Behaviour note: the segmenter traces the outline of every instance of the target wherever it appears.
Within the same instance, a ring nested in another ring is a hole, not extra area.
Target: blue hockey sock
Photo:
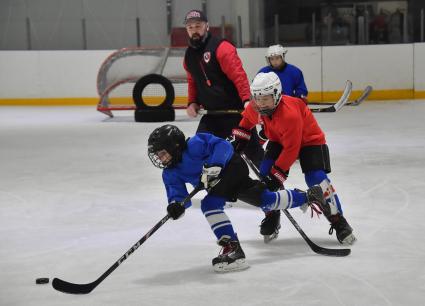
[[[230,220],[224,211],[225,199],[221,197],[207,195],[201,202],[201,209],[217,239],[220,240],[224,236],[228,236],[232,240],[237,240],[237,237]]]
[[[264,177],[268,175],[272,166],[273,166],[274,162],[274,160],[272,159],[263,159],[261,163],[259,169],[261,178],[262,177]]]
[[[272,192],[268,190],[265,190],[262,195],[261,208],[265,211],[284,209],[295,208],[301,206],[307,202],[307,197],[305,192],[294,190],[283,190],[276,192]]]
[[[323,181],[326,179],[329,181],[330,181],[327,176],[324,170],[315,170],[314,171],[310,171],[305,173],[305,180],[308,186],[311,187],[314,185],[318,185]]]

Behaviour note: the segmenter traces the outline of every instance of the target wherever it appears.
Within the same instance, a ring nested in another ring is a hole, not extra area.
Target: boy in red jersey
[[[320,185],[325,195],[326,200],[329,204],[330,209],[325,209],[324,214],[331,224],[330,235],[335,229],[337,238],[340,243],[353,244],[356,240],[351,227],[343,216],[341,204],[327,174],[331,172],[329,152],[325,137],[315,118],[302,99],[290,96],[282,95],[282,87],[279,77],[273,72],[259,73],[254,79],[251,85],[251,93],[253,99],[243,113],[243,117],[239,124],[239,127],[234,129],[232,142],[237,152],[242,152],[250,137],[250,131],[255,125],[260,123],[264,125],[266,135],[269,140],[264,158],[260,167],[260,172],[270,190],[282,189],[292,165],[298,158],[308,186]],[[277,237],[280,224],[275,227],[275,234],[265,238],[266,242]]]

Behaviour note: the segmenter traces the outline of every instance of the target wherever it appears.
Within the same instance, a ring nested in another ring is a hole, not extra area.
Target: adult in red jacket
[[[260,122],[264,125],[265,133],[269,140],[264,159],[260,167],[260,172],[271,190],[282,188],[289,173],[290,168],[298,158],[308,186],[312,186],[317,184],[321,186],[330,209],[324,209],[324,213],[331,224],[330,234],[335,230],[338,241],[342,243],[353,244],[356,239],[350,226],[343,215],[341,204],[327,174],[331,172],[329,153],[324,134],[312,113],[303,100],[281,94],[282,89],[279,77],[273,72],[259,73],[254,79],[251,85],[251,92],[254,99],[247,107],[243,113],[243,117],[238,128],[234,129],[233,134],[235,150],[240,152],[244,149],[245,143],[249,140],[251,128]]]
[[[235,47],[229,42],[211,35],[207,19],[203,12],[196,10],[192,10],[186,14],[185,24],[189,39],[189,45],[184,56],[184,67],[187,72],[188,88],[188,99],[187,114],[191,117],[196,117],[201,107],[207,110],[244,110],[244,104],[250,101],[250,91],[249,82]],[[208,132],[222,138],[226,138],[231,135],[232,128],[237,127],[242,115],[238,113],[225,113],[217,115],[218,114],[203,115],[196,132]],[[258,141],[257,133],[255,132],[246,149],[247,155],[258,165],[264,153]]]

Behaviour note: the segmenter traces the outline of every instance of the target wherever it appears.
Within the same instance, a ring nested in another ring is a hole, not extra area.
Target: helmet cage
[[[148,152],[148,155],[153,165],[158,168],[162,169],[166,168],[171,165],[172,159],[171,157],[171,159],[168,163],[164,164],[159,157],[157,153],[158,152]]]
[[[254,104],[256,111],[262,115],[271,115],[279,104],[282,96],[282,86],[279,78],[273,71],[268,73],[264,73],[258,74],[251,85],[251,95],[254,100]],[[262,96],[266,96],[270,94],[273,98],[274,103],[272,108],[264,109],[260,109],[257,104],[256,98]]]
[[[148,154],[149,158],[154,166],[161,169],[170,168],[174,166],[179,163],[182,159],[183,150],[185,149],[186,143],[185,137],[182,131],[179,130],[176,126],[170,125],[165,125],[154,130],[151,134],[148,141]],[[169,161],[163,162],[157,153],[163,150],[165,150],[171,157]]]

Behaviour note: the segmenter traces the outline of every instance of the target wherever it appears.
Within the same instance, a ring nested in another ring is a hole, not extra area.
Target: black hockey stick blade
[[[351,252],[351,249],[341,248],[343,249],[337,249],[325,248],[320,246],[316,244],[312,241],[309,238],[301,228],[294,218],[292,216],[287,210],[283,210],[283,211],[286,216],[294,226],[307,243],[314,252],[321,255],[340,257],[348,256]]]
[[[337,103],[336,103],[331,106],[322,108],[311,108],[310,110],[315,113],[326,112],[335,112],[339,110],[341,108],[347,103],[352,90],[352,82],[349,80],[347,80],[343,93]]]
[[[87,294],[91,292],[102,280],[97,280],[91,283],[83,284],[78,284],[72,283],[62,280],[58,278],[54,278],[52,284],[53,288],[64,293],[73,294]]]
[[[283,211],[287,217],[310,247],[315,253],[323,255],[341,257],[349,255],[352,251],[349,249],[335,249],[325,248],[318,245],[311,241],[295,220],[292,216],[287,210],[283,210]],[[240,153],[242,158],[253,171],[259,179],[261,179],[260,172],[252,161],[243,153]]]
[[[78,284],[65,281],[58,278],[54,278],[52,284],[53,288],[64,293],[73,294],[88,294],[93,290],[109,275],[120,265],[142,244],[166,222],[170,217],[168,214],[164,217],[152,228],[138,241],[123,255],[105,272],[96,280],[90,283],[82,284]],[[200,185],[193,190],[182,202],[182,206],[186,203],[198,192],[204,188]]]

